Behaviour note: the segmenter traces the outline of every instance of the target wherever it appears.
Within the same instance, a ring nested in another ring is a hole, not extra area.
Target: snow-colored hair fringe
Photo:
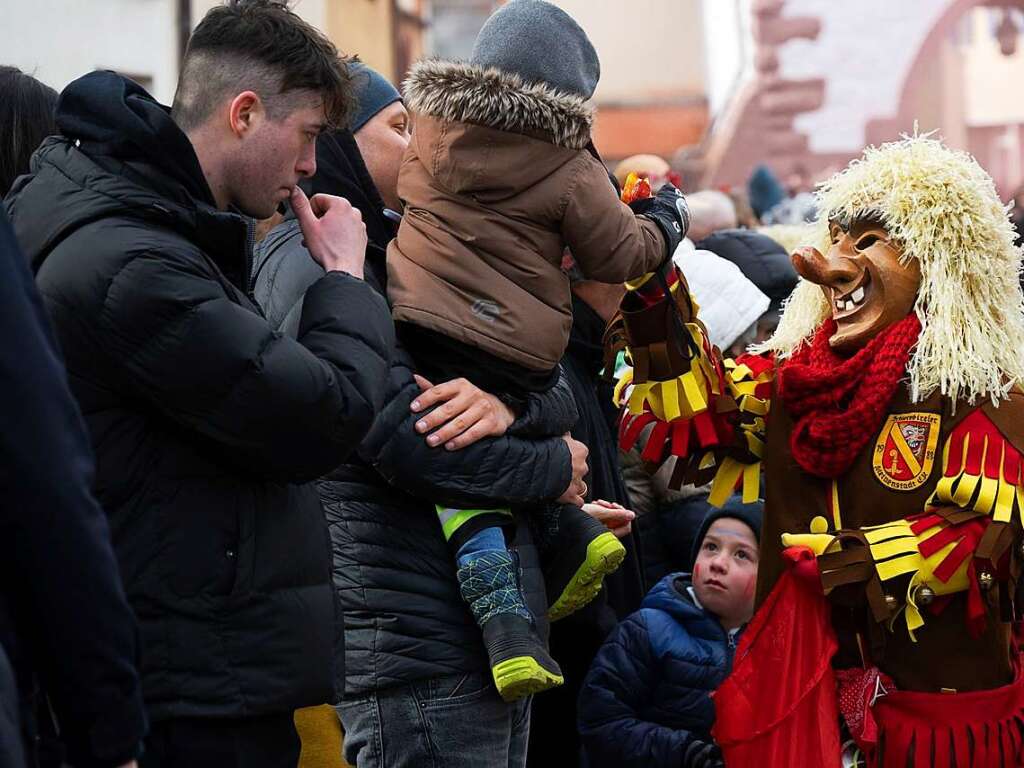
[[[922,280],[914,309],[922,324],[921,336],[908,364],[911,398],[916,402],[928,398],[936,389],[953,400],[1004,399],[1011,388],[1024,380],[1024,304],[1020,284],[1021,250],[1014,245],[1015,233],[990,177],[968,153],[952,150],[925,134],[867,149],[862,157],[824,183],[817,193],[819,216],[805,242],[825,253],[829,245],[828,221],[834,217],[852,217],[869,212],[880,216],[891,238],[903,248],[903,259],[918,259]],[[773,351],[784,358],[808,341],[832,309],[819,286],[802,280],[787,301],[776,334],[753,351]]]

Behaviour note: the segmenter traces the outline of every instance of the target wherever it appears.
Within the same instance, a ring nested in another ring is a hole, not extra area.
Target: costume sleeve
[[[452,451],[428,445],[423,435],[415,431],[414,424],[425,414],[411,412],[410,404],[421,392],[413,377],[413,361],[399,345],[388,379],[388,395],[384,408],[360,448],[360,455],[375,467],[386,480],[405,491],[435,503],[457,507],[531,504],[558,498],[570,484],[572,469],[569,448],[561,437],[526,439],[509,435],[484,439],[460,450]]]
[[[198,253],[170,250],[140,254],[126,263],[110,282],[96,332],[106,340],[110,359],[117,362],[119,379],[131,395],[141,398],[203,439],[223,460],[277,481],[302,482],[313,480],[336,467],[357,447],[383,401],[383,386],[394,343],[394,332],[386,302],[362,281],[341,272],[327,273],[306,290],[297,340],[273,330],[260,314],[234,301]]]
[[[950,433],[942,451],[942,476],[921,513],[878,526],[840,530],[836,534],[784,535],[785,546],[809,545],[816,552],[825,592],[848,584],[863,583],[866,599],[877,622],[890,622],[899,617],[911,636],[927,622],[921,608],[954,593],[967,592],[967,627],[977,634],[985,628],[986,610],[982,593],[996,588],[1005,592],[1017,579],[1020,559],[1014,546],[1021,541],[1024,482],[1020,440],[1021,420],[1024,415],[1024,395],[1015,393],[997,406],[988,403],[967,415]],[[1007,608],[1010,601],[1001,594],[1000,604]]]
[[[619,313],[607,330],[605,370],[613,370],[616,352],[624,349],[630,368],[620,380],[614,394],[623,411],[619,435],[621,449],[628,452],[642,442],[641,457],[646,465],[659,467],[674,456],[676,462],[668,486],[676,490],[683,484],[701,485],[714,479],[710,502],[720,505],[739,487],[746,502],[758,498],[766,416],[769,410],[774,363],[771,357],[743,356],[736,360],[724,360],[719,350],[712,345],[681,271],[672,265],[628,285]]]
[[[599,768],[603,766],[620,766],[624,768],[644,768],[648,766],[682,766],[686,746],[695,737],[688,731],[665,727],[644,718],[642,714],[649,702],[649,693],[656,688],[661,670],[659,662],[651,647],[647,625],[642,610],[619,624],[597,654],[582,687],[578,704],[580,734],[590,765]]]
[[[567,203],[562,222],[562,236],[582,273],[589,279],[607,283],[616,283],[639,277],[665,263],[669,256],[665,235],[654,221],[643,216],[637,216],[629,206],[619,200],[603,165],[586,153],[580,159],[581,164],[567,193]]]

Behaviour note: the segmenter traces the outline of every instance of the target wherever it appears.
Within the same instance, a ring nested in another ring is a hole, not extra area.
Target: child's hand
[[[468,446],[486,437],[498,437],[504,434],[516,418],[508,406],[462,377],[436,386],[419,375],[413,375],[423,393],[413,401],[410,407],[413,412],[420,412],[440,404],[416,423],[416,430],[422,434],[429,433],[426,439],[429,445],[435,447],[443,444],[446,450],[454,451]]]
[[[619,504],[602,500],[597,500],[583,505],[582,509],[604,525],[618,538],[623,538],[631,533],[631,523],[636,517],[635,513]]]

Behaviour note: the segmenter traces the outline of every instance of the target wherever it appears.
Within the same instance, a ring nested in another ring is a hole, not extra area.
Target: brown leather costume
[[[927,615],[925,626],[916,632],[916,644],[897,620],[892,632],[873,620],[863,599],[863,586],[852,585],[833,592],[834,617],[842,647],[835,666],[858,666],[861,662],[854,637],[858,631],[867,639],[866,652],[883,671],[891,675],[901,690],[938,691],[943,688],[961,691],[996,688],[1012,681],[1008,624],[1003,623],[998,588],[985,593],[989,617],[984,635],[975,641],[965,629],[963,595],[956,595],[938,616]],[[793,420],[779,404],[771,412],[764,463],[766,475],[765,515],[758,583],[758,605],[762,602],[784,569],[779,542],[783,533],[809,533],[812,519],[819,516],[829,521],[828,532],[835,532],[830,505],[832,481],[807,474],[792,459],[789,443]],[[953,414],[950,401],[937,393],[921,403],[911,403],[905,385],[901,385],[888,410],[890,414],[933,413],[940,416],[937,454],[926,483],[908,492],[889,488],[878,479],[873,468],[874,439],[863,449],[851,469],[836,481],[842,528],[861,528],[923,512],[942,474],[942,451],[951,430],[975,409],[962,403]],[[981,406],[1011,444],[1024,449],[1024,394],[1015,394],[995,408],[989,403]],[[898,595],[905,591],[906,579],[893,592]],[[878,426],[881,439],[885,425]]]

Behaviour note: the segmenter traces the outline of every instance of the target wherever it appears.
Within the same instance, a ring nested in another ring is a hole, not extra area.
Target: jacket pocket
[[[199,594],[226,595],[230,593],[236,577],[239,554],[239,494],[236,486],[213,478],[191,478],[183,480],[163,511],[166,566],[165,571],[171,591],[180,596],[194,596]]]

